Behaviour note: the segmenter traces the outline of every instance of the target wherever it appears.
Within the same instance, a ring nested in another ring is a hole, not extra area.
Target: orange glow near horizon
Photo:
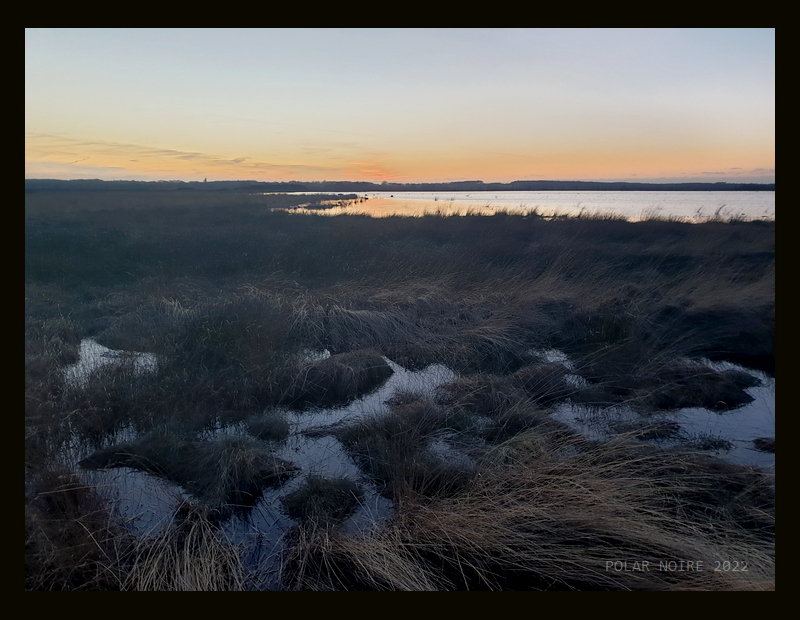
[[[108,142],[26,137],[26,178],[61,177],[70,171],[75,175],[63,178],[143,178],[196,180],[202,178],[225,179],[250,179],[260,181],[306,181],[339,180],[412,183],[417,182],[444,182],[456,180],[482,180],[486,182],[510,182],[516,180],[610,180],[646,178],[700,178],[712,176],[735,180],[739,176],[774,176],[774,148],[753,149],[744,156],[718,148],[639,150],[613,147],[603,150],[554,149],[526,154],[494,151],[490,148],[448,153],[443,149],[437,152],[406,153],[396,156],[385,154],[382,158],[343,162],[328,162],[321,158],[292,158],[289,163],[272,162],[258,156],[236,157]]]
[[[611,147],[605,150],[553,150],[528,154],[476,150],[470,153],[459,153],[449,157],[443,153],[397,158],[396,163],[373,167],[371,176],[381,180],[410,179],[406,182],[439,182],[443,180],[482,180],[486,182],[510,182],[516,180],[588,180],[654,178],[701,178],[708,176],[735,178],[739,176],[771,176],[774,183],[774,147],[750,151],[745,157],[725,149],[699,148],[690,149],[654,150],[616,149]]]

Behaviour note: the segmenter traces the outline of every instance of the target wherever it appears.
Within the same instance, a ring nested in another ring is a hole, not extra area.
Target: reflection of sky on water
[[[707,363],[717,370],[739,369],[759,378],[763,385],[744,390],[754,398],[752,402],[732,410],[719,413],[702,408],[685,408],[643,417],[627,407],[611,407],[600,410],[566,404],[560,405],[554,414],[555,418],[569,425],[591,439],[603,441],[613,435],[612,425],[616,422],[661,422],[674,421],[680,425],[680,431],[673,439],[656,441],[660,446],[686,444],[704,437],[727,440],[732,444],[732,449],[708,452],[728,462],[762,468],[771,471],[775,469],[775,454],[766,453],[756,450],[752,442],[755,438],[775,438],[775,379],[759,371],[749,369],[728,363]]]
[[[325,211],[313,210],[306,211],[333,215],[343,213],[365,213],[377,217],[395,215],[417,216],[427,212],[442,212],[448,214],[464,214],[469,211],[489,215],[499,208],[522,213],[535,209],[542,215],[615,214],[631,219],[654,217],[679,217],[698,222],[704,221],[718,213],[722,219],[740,215],[746,219],[775,219],[775,192],[725,191],[721,192],[647,191],[608,191],[490,192],[353,192],[358,196],[369,200],[342,207],[334,207]]]
[[[64,371],[66,382],[80,385],[86,382],[91,372],[106,366],[128,361],[132,362],[134,370],[138,372],[152,372],[157,370],[157,361],[155,355],[148,353],[129,352],[113,350],[103,346],[92,339],[84,339],[81,343],[78,362],[67,367]]]
[[[125,467],[95,470],[78,470],[78,474],[82,482],[95,487],[103,497],[112,502],[117,515],[136,532],[142,535],[156,535],[164,531],[173,520],[176,507],[184,500],[189,500],[190,496],[177,484],[137,470]]]

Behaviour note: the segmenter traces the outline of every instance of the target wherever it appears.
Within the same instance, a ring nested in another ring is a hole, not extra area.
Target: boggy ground
[[[549,419],[549,408],[566,399],[601,406],[628,404],[644,416],[664,408],[700,406],[723,412],[746,401],[750,376],[713,371],[694,359],[728,360],[775,374],[775,222],[711,221],[704,223],[526,216],[384,218],[302,215],[273,210],[307,202],[304,197],[217,195],[193,201],[186,193],[41,193],[26,195],[26,349],[25,353],[26,587],[32,589],[234,589],[247,587],[240,558],[218,531],[220,510],[245,504],[292,469],[271,455],[288,431],[276,408],[340,405],[374,388],[391,373],[382,355],[410,369],[441,362],[461,375],[432,398],[399,393],[389,413],[332,431],[395,506],[394,519],[366,535],[345,534],[338,527],[360,495],[350,481],[310,479],[285,507],[300,519],[283,559],[282,587],[307,589],[774,589],[774,477],[692,452],[619,442],[591,444]],[[74,477],[78,459],[104,459],[93,466],[131,465],[185,484],[193,502],[177,504],[173,526],[157,538],[137,539],[111,517],[98,496]],[[156,353],[158,372],[142,374],[126,364],[96,370],[81,386],[67,383],[62,368],[76,361],[81,339],[90,336],[109,348]],[[203,430],[234,422],[247,424],[250,440],[203,440]],[[704,572],[658,571],[659,561],[703,560]],[[535,351],[556,348],[566,352],[575,368],[545,361]],[[650,561],[651,571],[617,572],[613,561]],[[437,442],[458,447],[458,459],[425,448]],[[723,561],[746,563],[747,571],[714,571]],[[193,471],[183,454],[207,466]]]

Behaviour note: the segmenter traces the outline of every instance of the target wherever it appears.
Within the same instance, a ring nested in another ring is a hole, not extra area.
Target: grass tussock
[[[656,409],[671,409],[698,406],[717,411],[731,409],[753,401],[752,397],[744,389],[759,384],[759,380],[744,372],[733,370],[718,372],[690,365],[671,367],[659,376],[661,385],[650,387],[641,398],[644,403]]]
[[[275,456],[269,446],[257,440],[240,437],[224,437],[203,441],[184,439],[168,430],[151,433],[134,442],[99,450],[78,463],[83,469],[95,469],[115,467],[129,467],[157,475],[177,483],[207,505],[221,509],[250,507],[256,502],[265,488],[276,485],[291,476],[297,468]]]
[[[601,345],[576,361],[577,371],[589,383],[581,389],[572,389],[568,395],[572,400],[597,406],[606,406],[624,403],[646,411],[674,409],[686,407],[702,407],[718,411],[728,410],[752,402],[753,398],[744,390],[759,384],[759,380],[749,374],[735,370],[717,371],[701,362],[670,355],[670,348],[655,351],[649,344],[626,340],[620,344]]]
[[[464,416],[451,415],[431,400],[412,396],[396,400],[389,415],[374,416],[337,430],[336,436],[366,472],[377,482],[382,485],[383,493],[397,504],[404,502],[411,498],[428,498],[447,494],[463,486],[473,474],[459,462],[443,460],[431,452],[429,445],[437,432],[446,429],[458,431],[465,422]]]
[[[316,406],[330,406],[347,403],[377,387],[393,374],[392,369],[376,350],[362,350],[335,355],[321,361],[303,364],[290,384],[284,391],[282,403],[293,407]]]
[[[575,388],[568,384],[565,377],[568,371],[565,365],[558,363],[528,365],[514,373],[514,381],[537,403],[545,407],[565,399],[574,393]]]
[[[363,492],[355,481],[345,478],[333,478],[317,475],[308,475],[305,480],[303,486],[283,498],[284,509],[289,516],[303,523],[313,523],[318,526],[325,526],[338,522],[350,515],[358,506],[363,496]]]
[[[26,472],[25,523],[25,587],[29,590],[120,590],[125,574],[124,559],[134,542],[133,538],[111,518],[107,504],[91,489],[66,470],[48,469],[37,472]]]
[[[563,369],[558,365],[534,365],[522,369],[511,376],[479,375],[458,380],[438,387],[437,402],[449,412],[451,419],[465,418],[473,421],[472,427],[464,424],[465,430],[472,430],[476,436],[492,444],[498,444],[532,428],[543,427],[553,427],[555,423],[550,420],[550,410],[544,405],[550,405],[563,398]]]

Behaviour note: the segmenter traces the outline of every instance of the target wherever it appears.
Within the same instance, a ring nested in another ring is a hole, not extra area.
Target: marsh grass
[[[336,436],[362,467],[375,481],[382,485],[382,492],[397,505],[412,498],[428,498],[449,493],[465,484],[473,473],[456,462],[439,460],[427,447],[437,431],[448,429],[459,431],[465,420],[463,416],[452,415],[428,399],[409,395],[394,402],[388,414],[370,417],[337,430]]]
[[[376,350],[361,350],[335,355],[320,361],[302,364],[291,382],[284,390],[281,399],[282,404],[294,407],[319,406],[329,406],[345,404],[370,391],[385,381],[393,372],[391,368]]]
[[[592,405],[627,404],[644,412],[675,406],[708,406],[721,411],[745,400],[748,378],[704,369],[683,359],[728,360],[775,374],[775,222],[724,221],[691,223],[653,218],[633,223],[614,217],[543,217],[541,213],[373,218],[355,215],[320,217],[273,210],[299,204],[306,198],[160,194],[42,192],[26,196],[26,296],[25,441],[26,480],[57,480],[60,463],[78,440],[116,459],[188,486],[209,514],[186,519],[209,546],[180,546],[175,532],[139,556],[162,568],[196,564],[197,576],[163,581],[159,587],[239,587],[236,579],[201,584],[199,575],[208,557],[221,557],[211,524],[233,505],[249,505],[279,469],[271,452],[286,432],[286,423],[263,414],[279,405],[307,406],[349,402],[387,378],[386,357],[412,370],[441,362],[462,376],[432,399],[400,394],[387,416],[336,429],[337,436],[396,506],[395,520],[365,537],[348,537],[310,522],[300,525],[287,553],[287,588],[453,589],[457,588],[774,589],[774,501],[761,474],[719,465],[691,453],[618,445],[589,447],[547,419],[549,408],[567,399]],[[127,540],[107,523],[80,521],[101,511],[72,489],[73,508],[43,507],[46,495],[27,503],[26,511],[26,583],[32,588],[152,587],[157,573],[125,581],[121,562],[110,552]],[[603,563],[621,552],[667,557],[753,558],[750,575],[703,575],[693,582],[669,575],[607,574]],[[157,354],[159,370],[143,377],[126,364],[99,370],[81,386],[65,382],[63,368],[75,360],[81,339],[90,336],[109,347]],[[201,442],[195,433],[244,420],[254,437]],[[476,447],[470,466],[442,458],[429,448],[435,443]],[[546,364],[532,350],[560,348],[576,367]],[[87,528],[99,542],[87,556],[70,541]],[[118,445],[120,429],[132,429],[137,439]],[[331,352],[327,360],[308,358],[307,350]],[[79,571],[68,572],[72,548]],[[586,384],[566,381],[576,373]]]
[[[216,526],[214,518],[207,507],[184,503],[178,509],[172,522],[166,531],[154,538],[141,539],[131,554],[130,566],[121,585],[122,590],[147,591],[233,591],[245,589],[244,569],[239,550],[224,537]]]
[[[363,588],[384,590],[443,589],[774,589],[774,548],[769,540],[775,524],[768,514],[775,501],[768,480],[754,471],[714,463],[691,453],[662,451],[619,443],[593,445],[576,438],[568,441],[563,432],[552,434],[530,431],[496,447],[479,473],[460,492],[406,507],[389,526],[365,538],[330,536],[325,545],[305,550],[306,565],[290,574],[295,587],[317,589]],[[709,564],[731,554],[748,554],[752,570],[747,574],[715,574],[710,571],[688,575],[655,570],[660,559],[702,557]],[[654,571],[621,573],[606,569],[606,562],[621,559],[650,561]],[[338,581],[344,573],[349,581]]]
[[[556,363],[530,365],[520,369],[513,376],[514,382],[522,388],[534,401],[542,406],[549,406],[570,396],[575,392],[575,388],[568,383],[565,377],[569,370],[562,364]]]
[[[646,405],[658,409],[675,409],[685,407],[700,406],[711,410],[720,411],[731,409],[751,402],[755,399],[746,392],[745,388],[760,384],[759,380],[746,373],[734,370],[718,372],[708,369],[699,368],[695,365],[672,366],[658,376],[662,386],[646,386],[645,395],[641,398]]]
[[[605,346],[576,363],[578,373],[590,383],[583,389],[573,390],[569,395],[573,401],[598,406],[626,404],[643,411],[653,411],[675,409],[687,407],[701,407],[722,412],[754,401],[745,389],[757,385],[761,382],[749,374],[737,370],[717,371],[698,361],[685,358],[671,359],[663,353],[652,352],[653,358],[644,357],[640,347],[635,352],[629,344]]]
[[[73,590],[120,589],[124,575],[124,558],[135,543],[133,537],[110,516],[109,506],[90,488],[83,484],[71,473],[62,469],[50,468],[26,472],[25,525],[25,554],[26,590]]]

